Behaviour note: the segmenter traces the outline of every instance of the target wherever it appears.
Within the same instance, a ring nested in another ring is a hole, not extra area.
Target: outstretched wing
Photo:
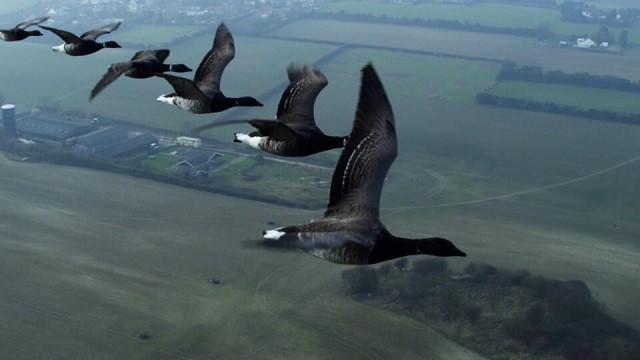
[[[110,24],[93,30],[88,31],[84,33],[80,36],[83,40],[91,40],[95,41],[99,37],[103,35],[108,34],[118,29],[121,24],[121,22],[117,22],[117,23]]]
[[[101,79],[95,86],[92,90],[90,96],[90,101],[92,101],[101,91],[118,78],[127,71],[132,68],[133,64],[130,60],[129,62],[116,63],[111,65]]]
[[[314,107],[316,99],[319,94],[327,85],[328,81],[323,73],[306,65],[302,66],[297,66],[291,63],[287,70],[290,83],[283,93],[278,106],[277,117],[285,123],[295,123],[299,125],[311,126],[315,127],[314,112]]]
[[[378,218],[381,192],[386,176],[390,167],[397,155],[397,140],[393,112],[382,84],[372,65],[368,64],[362,71],[362,78],[359,101],[352,132],[339,160],[333,175],[328,208],[325,217],[369,217]]]
[[[148,59],[153,59],[153,58],[157,59],[160,63],[164,63],[170,54],[170,50],[166,49],[162,49],[158,50],[143,50],[136,53],[134,55],[132,58],[132,61],[138,61]]]
[[[173,88],[177,95],[183,98],[192,100],[208,102],[208,98],[199,89],[192,80],[173,75],[167,74],[155,74],[156,76],[161,77],[168,81]]]
[[[200,90],[209,97],[213,97],[213,95],[220,92],[220,85],[222,74],[227,65],[235,57],[235,46],[233,38],[230,32],[224,23],[221,23],[216,32],[212,48],[204,57],[199,66],[194,77],[194,81]]]
[[[37,26],[41,28],[50,31],[59,37],[66,43],[78,43],[83,41],[83,40],[72,33],[59,29],[41,25]]]
[[[16,28],[25,29],[31,26],[37,25],[49,20],[49,19],[48,15],[44,17],[40,17],[25,21],[20,23],[15,26]]]

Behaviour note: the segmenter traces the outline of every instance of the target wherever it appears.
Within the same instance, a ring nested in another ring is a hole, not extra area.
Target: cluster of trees
[[[551,71],[545,72],[541,67],[535,66],[519,66],[513,62],[505,62],[496,78],[499,81],[509,80],[570,85],[576,86],[616,90],[629,92],[640,93],[640,81],[632,81],[622,78],[611,76],[604,76],[594,75],[587,73],[566,73],[559,71]]]
[[[548,36],[548,27],[542,26],[533,28],[519,27],[501,27],[484,25],[456,20],[436,19],[411,19],[404,17],[400,18],[390,17],[386,15],[350,14],[341,11],[336,13],[314,13],[312,17],[318,19],[323,19],[371,23],[426,27],[473,32],[490,33],[503,34],[524,37],[531,37],[538,38]]]
[[[610,122],[636,125],[640,125],[640,114],[622,113],[612,111],[596,109],[581,109],[575,106],[567,105],[561,105],[549,102],[540,102],[524,99],[508,97],[498,96],[487,93],[480,93],[476,95],[476,103],[482,105],[486,105],[516,109],[549,113],[568,116],[580,117]]]
[[[621,27],[631,27],[637,22],[640,17],[640,9],[616,9],[602,10],[583,2],[569,0],[565,0],[560,6],[561,18],[565,21],[599,24]]]
[[[422,258],[409,264],[405,258],[377,267],[357,267],[343,271],[342,275],[347,293],[359,300],[371,301],[395,311],[400,310],[416,319],[425,321],[443,333],[491,358],[511,358],[525,354],[543,358],[553,358],[562,357],[569,360],[598,359],[629,359],[640,351],[640,333],[608,316],[603,305],[594,298],[586,284],[581,281],[561,281],[533,275],[524,270],[511,271],[497,268],[488,264],[469,264],[461,274],[449,270],[446,260],[439,258]]]
[[[500,0],[500,2],[509,4],[513,4],[527,6],[536,7],[553,8],[557,8],[557,0]],[[477,0],[477,2],[494,3],[497,1],[495,0]]]

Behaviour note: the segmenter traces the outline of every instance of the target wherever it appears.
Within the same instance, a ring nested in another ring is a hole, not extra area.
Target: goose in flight
[[[40,17],[34,19],[22,22],[18,24],[12,29],[0,30],[0,39],[9,42],[18,41],[23,40],[31,36],[44,36],[40,31],[36,30],[31,31],[26,29],[29,27],[40,24],[48,20],[50,17]]]
[[[96,52],[104,48],[118,48],[122,47],[115,41],[109,41],[102,43],[96,41],[98,37],[112,32],[118,29],[121,23],[122,22],[117,22],[84,33],[79,37],[72,33],[67,31],[45,26],[37,25],[41,28],[50,31],[62,39],[64,43],[58,46],[52,47],[53,52],[61,52],[73,56],[85,56]]]
[[[169,82],[175,92],[158,97],[157,101],[176,106],[191,113],[202,114],[225,111],[230,108],[240,106],[264,106],[253,97],[228,98],[220,91],[220,85],[222,74],[226,66],[235,57],[235,47],[233,37],[225,24],[221,23],[217,29],[212,47],[202,60],[196,72],[193,80],[167,74],[156,74]]]
[[[379,209],[381,192],[387,173],[397,154],[397,140],[393,113],[382,84],[372,65],[368,64],[363,70],[359,102],[351,134],[344,148],[333,175],[331,186],[329,203],[324,218],[302,225],[283,227],[263,232],[263,245],[272,247],[301,249],[315,256],[335,263],[356,265],[363,264],[373,264],[410,255],[422,254],[438,256],[467,256],[448,240],[437,237],[422,239],[409,239],[393,236],[379,220]]]
[[[164,63],[171,51],[163,48],[159,50],[145,50],[137,52],[130,61],[117,63],[111,65],[101,79],[95,86],[91,92],[90,101],[92,100],[103,90],[110,84],[122,75],[132,78],[142,79],[151,77],[157,74],[167,72],[189,72],[193,70],[183,64],[176,64],[172,65]]]
[[[250,134],[236,133],[234,141],[244,143],[256,149],[260,149],[273,154],[284,156],[306,156],[331,149],[343,147],[347,137],[327,136],[318,128],[314,119],[314,104],[319,93],[327,86],[328,82],[323,73],[308,66],[298,66],[291,64],[288,68],[289,85],[283,92],[278,106],[276,120],[253,119],[249,120],[233,120],[214,123],[194,129],[196,133],[220,125],[247,122],[258,130]]]

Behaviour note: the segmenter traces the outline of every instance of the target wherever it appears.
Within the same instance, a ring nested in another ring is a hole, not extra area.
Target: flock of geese
[[[327,136],[319,129],[314,118],[315,99],[328,83],[323,73],[309,66],[289,65],[288,70],[289,84],[281,96],[275,119],[234,120],[210,124],[194,129],[199,132],[215,126],[237,123],[248,123],[257,130],[248,134],[235,133],[235,141],[263,151],[282,156],[305,156],[336,148],[343,148],[332,178],[328,207],[323,218],[301,225],[281,227],[263,232],[262,245],[279,249],[299,249],[323,259],[340,264],[372,264],[410,255],[423,254],[438,256],[467,256],[451,242],[443,238],[407,239],[392,235],[380,221],[379,210],[381,193],[388,171],[397,155],[397,137],[392,109],[383,86],[372,64],[363,67],[358,105],[351,133],[347,136]],[[214,113],[240,106],[263,106],[253,97],[228,98],[220,90],[221,76],[226,66],[235,57],[235,42],[224,22],[217,28],[212,47],[203,58],[195,73],[193,80],[165,73],[170,72],[190,72],[190,68],[183,64],[172,65],[164,63],[170,54],[169,50],[144,50],[136,53],[129,61],[113,64],[90,93],[90,101],[121,75],[136,78],[162,77],[175,89],[173,93],[160,96],[157,100],[196,114]],[[40,31],[28,31],[29,27],[36,26],[54,33],[65,42],[52,49],[73,56],[89,55],[105,48],[120,48],[116,41],[97,42],[98,37],[116,31],[121,23],[110,24],[77,36],[69,32],[41,25],[49,18],[43,17],[20,23],[10,30],[0,30],[0,40],[17,41],[33,36],[43,36]]]

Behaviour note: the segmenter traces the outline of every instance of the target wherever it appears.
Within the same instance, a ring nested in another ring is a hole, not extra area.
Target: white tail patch
[[[278,230],[282,228],[277,228],[279,229],[275,229],[266,231],[263,237],[265,238],[263,239],[273,240],[277,240],[284,235],[286,233]]]
[[[57,46],[52,47],[52,50],[55,52],[66,52],[65,49],[65,43],[62,44]]]
[[[245,144],[246,144],[255,149],[260,149],[260,144],[263,138],[264,137],[256,136],[253,137],[246,134],[240,133],[236,133],[235,136],[236,140],[237,140]]]
[[[166,95],[161,95],[155,100],[157,101],[173,105],[174,103],[174,97],[170,97]]]

